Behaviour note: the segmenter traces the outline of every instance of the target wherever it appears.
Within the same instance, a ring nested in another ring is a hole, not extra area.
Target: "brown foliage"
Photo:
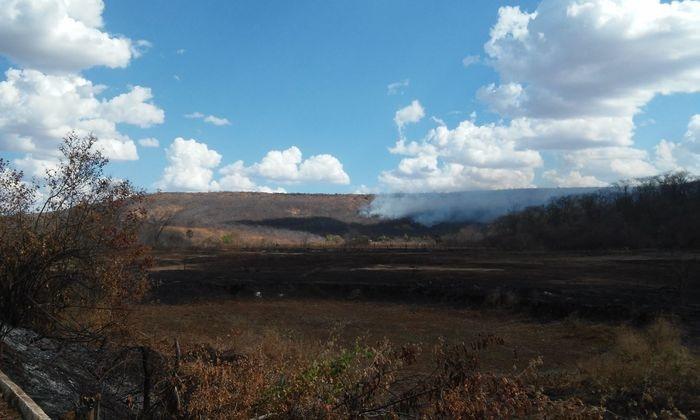
[[[89,341],[122,324],[125,305],[139,299],[146,289],[145,267],[148,263],[143,247],[138,245],[137,236],[144,214],[140,204],[142,193],[125,181],[117,181],[105,176],[103,170],[108,161],[93,147],[96,140],[92,135],[84,138],[69,133],[60,149],[62,157],[57,167],[47,171],[45,178],[25,181],[22,173],[10,168],[6,161],[0,160],[0,336],[14,327],[25,326],[53,336]]]
[[[315,354],[286,351],[278,341],[275,353],[262,344],[258,350],[244,356],[228,352],[215,352],[210,349],[199,349],[188,354],[182,360],[172,359],[170,368],[164,370],[159,392],[160,408],[150,414],[160,417],[229,419],[234,418],[404,418],[496,418],[545,416],[551,418],[601,418],[604,410],[573,400],[553,401],[524,380],[526,373],[512,374],[485,373],[480,367],[479,353],[504,343],[500,338],[485,335],[475,343],[455,345],[439,344],[434,349],[434,370],[430,373],[415,372],[413,366],[422,347],[413,345],[396,348],[385,342],[372,346],[338,347],[333,340]],[[173,395],[177,395],[181,403],[177,409],[164,401],[172,401]],[[532,364],[527,370],[536,369]]]

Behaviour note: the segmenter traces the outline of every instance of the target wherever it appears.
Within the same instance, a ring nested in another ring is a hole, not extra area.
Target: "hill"
[[[372,239],[409,236],[415,238],[445,233],[456,228],[454,223],[429,227],[406,218],[390,220],[377,216],[368,216],[365,210],[374,199],[374,195],[340,194],[274,194],[250,192],[211,192],[207,193],[157,193],[148,197],[149,220],[143,236],[144,240],[151,245],[168,247],[185,245],[210,246],[266,246],[275,245],[286,246],[315,244],[337,245],[352,242],[367,242]]]
[[[215,247],[228,246],[260,246],[337,245],[346,244],[367,245],[370,241],[381,244],[423,245],[447,241],[468,242],[479,236],[481,231],[473,225],[481,225],[513,210],[546,203],[557,197],[588,192],[592,189],[531,189],[428,194],[395,194],[378,196],[367,194],[277,194],[249,192],[169,193],[154,194],[148,197],[149,221],[142,237],[147,243],[160,247],[191,245]]]

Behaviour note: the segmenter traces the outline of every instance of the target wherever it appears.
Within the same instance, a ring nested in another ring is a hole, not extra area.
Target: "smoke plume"
[[[449,222],[470,222],[481,223],[488,222],[511,211],[516,211],[531,206],[546,204],[552,199],[564,196],[590,193],[600,190],[597,188],[535,188],[527,189],[476,191],[453,193],[396,194],[378,195],[363,211],[366,216],[393,219],[409,218],[419,223],[429,226]]]

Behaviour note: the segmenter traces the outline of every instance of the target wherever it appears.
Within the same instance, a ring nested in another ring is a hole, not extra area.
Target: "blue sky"
[[[136,84],[152,87],[158,104],[166,110],[166,124],[147,133],[166,143],[176,137],[195,138],[206,142],[229,160],[257,161],[270,149],[285,149],[295,144],[306,154],[330,153],[339,158],[352,179],[352,186],[316,185],[299,186],[298,191],[348,192],[360,185],[375,185],[379,170],[392,168],[399,159],[386,152],[398,135],[392,119],[396,110],[418,97],[434,114],[456,122],[460,115],[448,115],[452,110],[468,113],[481,108],[473,96],[480,85],[495,81],[497,76],[483,65],[465,69],[461,62],[466,55],[480,55],[501,3],[490,0],[466,3],[462,1],[431,2],[407,1],[218,2],[206,8],[197,3],[161,1],[145,2],[124,1],[107,3],[105,17],[109,30],[154,42],[154,48],[124,70],[96,69],[87,72],[91,79],[113,86]],[[133,162],[128,170],[144,170],[143,184],[157,181],[164,163],[161,150],[148,150],[149,157],[161,164],[143,168],[142,162]],[[216,127],[186,119],[183,115],[196,111],[228,117],[232,126]],[[387,95],[387,84],[410,79],[402,94]]]
[[[587,9],[578,8],[582,1],[304,1],[238,1],[234,2],[57,0],[55,10],[23,8],[33,0],[0,0],[6,9],[13,7],[51,28],[63,14],[110,39],[126,39],[132,55],[112,62],[120,48],[88,39],[75,47],[91,51],[80,64],[61,63],[72,51],[56,58],[42,57],[41,45],[53,42],[52,34],[13,31],[12,17],[0,17],[0,69],[22,71],[11,81],[7,74],[5,83],[17,89],[25,79],[39,80],[56,74],[53,84],[72,76],[70,84],[105,85],[83,100],[107,101],[137,86],[150,89],[148,117],[135,123],[114,115],[141,111],[123,104],[73,122],[80,131],[108,121],[116,127],[102,132],[116,141],[136,145],[136,150],[115,155],[109,171],[150,189],[183,190],[252,189],[297,192],[440,191],[558,185],[563,186],[601,185],[622,178],[700,167],[693,116],[700,113],[700,48],[686,45],[700,33],[699,2],[685,0],[678,9],[657,1],[613,1],[617,10],[597,0]],[[0,121],[0,154],[31,174],[52,163],[51,142],[18,123]],[[682,67],[675,58],[636,54],[646,47],[664,52],[683,46],[687,58]],[[614,58],[630,53],[629,65],[649,71],[633,71],[629,79],[605,76],[628,69]],[[397,131],[396,112],[417,100],[419,106],[402,127]],[[648,14],[682,29],[656,33]],[[601,67],[601,74],[583,82],[572,76],[589,67]],[[41,120],[47,134],[71,125],[54,123],[56,117]],[[17,101],[5,107],[35,113],[33,101]],[[160,147],[141,147],[138,139],[157,138]],[[203,120],[208,115],[227,120],[231,124],[215,125]],[[629,32],[641,24],[643,35],[631,40]],[[18,146],[20,140],[37,136],[33,146]],[[34,87],[31,98],[51,94]],[[205,157],[190,162],[182,157],[200,153]],[[555,48],[561,50],[548,62],[545,57]],[[296,151],[265,157],[271,152],[291,149]],[[491,30],[498,25],[506,29],[498,36]],[[490,39],[498,51],[484,49]],[[464,65],[464,57],[474,57],[474,64]],[[241,159],[239,167],[221,170]],[[289,170],[274,169],[290,162]],[[599,28],[589,22],[608,22]],[[202,118],[186,118],[197,112]]]

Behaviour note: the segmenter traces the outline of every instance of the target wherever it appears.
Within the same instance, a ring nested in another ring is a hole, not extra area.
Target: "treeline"
[[[571,249],[654,248],[671,249],[700,247],[700,181],[686,172],[678,172],[627,182],[622,182],[594,193],[557,198],[546,205],[530,207],[498,218],[489,227],[485,241],[491,245],[508,248],[521,249],[541,248],[550,249]]]

